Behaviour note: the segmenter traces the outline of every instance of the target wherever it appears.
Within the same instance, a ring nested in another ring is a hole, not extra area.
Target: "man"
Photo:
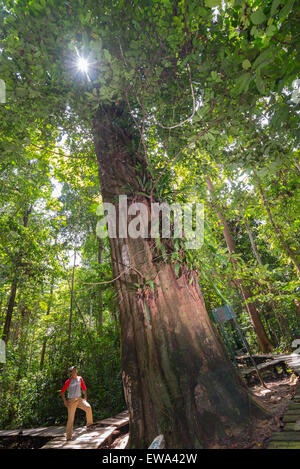
[[[81,376],[78,376],[76,366],[70,367],[71,377],[66,381],[63,387],[60,392],[64,403],[68,410],[68,418],[66,432],[66,439],[68,440],[72,439],[73,428],[75,413],[77,408],[83,409],[86,413],[87,430],[89,430],[93,423],[92,410],[90,404],[86,401],[87,397],[86,388],[85,384]],[[68,388],[68,401],[65,397],[65,392]],[[81,394],[81,390],[83,391],[84,399],[82,399]]]

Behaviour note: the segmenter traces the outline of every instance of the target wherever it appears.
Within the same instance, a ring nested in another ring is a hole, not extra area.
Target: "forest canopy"
[[[54,425],[64,421],[64,408],[58,397],[69,366],[76,363],[88,384],[89,396],[96,418],[109,416],[128,407],[130,416],[130,448],[145,448],[162,432],[169,448],[205,448],[246,427],[250,413],[257,420],[266,418],[266,412],[250,396],[232,358],[244,348],[232,320],[220,327],[212,313],[223,305],[230,305],[253,354],[291,352],[293,340],[300,334],[299,261],[299,113],[300,91],[299,64],[299,4],[293,0],[154,0],[71,0],[0,0],[0,318],[7,362],[1,364],[0,391],[1,427]],[[119,197],[125,195],[130,203],[143,204],[148,214],[156,204],[203,204],[203,244],[196,249],[188,249],[185,237],[157,237],[99,236],[99,226],[105,202],[113,205],[121,221]]]

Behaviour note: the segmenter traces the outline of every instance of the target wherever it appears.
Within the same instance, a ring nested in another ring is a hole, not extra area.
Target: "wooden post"
[[[259,371],[256,364],[254,359],[252,355],[248,344],[246,339],[243,335],[235,315],[232,315],[233,317],[234,322],[241,338],[245,346],[250,358],[253,365],[255,369],[259,379],[263,387],[267,388]]]

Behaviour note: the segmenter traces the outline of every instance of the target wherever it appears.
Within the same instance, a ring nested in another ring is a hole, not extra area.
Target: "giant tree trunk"
[[[250,419],[263,418],[267,414],[252,399],[228,357],[218,334],[208,316],[198,283],[197,274],[182,267],[178,279],[175,274],[173,266],[158,259],[153,240],[140,238],[110,238],[111,253],[116,287],[118,292],[122,343],[122,374],[125,396],[130,415],[130,448],[146,448],[156,435],[163,433],[168,448],[202,448],[215,444],[246,429]],[[141,156],[135,149],[138,143],[135,132],[131,127],[131,116],[120,107],[100,109],[94,122],[95,147],[99,165],[99,172],[103,201],[115,204],[118,219],[119,209],[116,198],[121,194],[127,194],[129,201],[134,200],[145,203],[150,211],[148,198],[138,194],[142,189],[138,187],[136,168],[138,162],[147,179],[147,169]],[[150,278],[155,285],[154,290],[146,285]]]
[[[247,310],[251,319],[252,324],[257,337],[257,341],[260,348],[264,353],[272,351],[273,347],[268,338],[258,312],[254,303],[249,302],[249,298],[251,298],[252,294],[248,286],[247,286],[239,279],[235,279],[234,282],[241,293]],[[229,227],[220,205],[217,201],[214,193],[215,191],[213,184],[210,178],[206,178],[208,188],[213,199],[217,215],[223,227],[223,233],[230,256],[233,267],[237,270],[237,262],[233,255],[236,254],[236,247]]]

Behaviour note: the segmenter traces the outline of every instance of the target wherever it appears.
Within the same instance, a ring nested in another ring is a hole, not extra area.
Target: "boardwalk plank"
[[[61,426],[62,427],[53,426],[49,427],[45,427],[34,429],[28,429],[22,430],[22,436],[41,437],[55,437],[60,435],[64,435],[65,431],[65,427]]]
[[[300,404],[298,403],[296,403],[292,402],[288,409],[288,411],[292,411],[297,410],[295,411],[300,411]]]
[[[283,423],[296,422],[299,418],[300,417],[300,413],[298,414],[287,414],[287,413],[283,416],[282,421]]]
[[[109,426],[113,425],[117,428],[121,428],[123,426],[127,425],[129,422],[129,415],[128,411],[125,411],[112,417],[107,418],[96,422],[95,425],[105,426]]]
[[[56,439],[51,442],[49,442],[41,449],[96,449],[108,439],[116,428],[117,427],[106,427],[102,429],[98,429],[94,431],[84,433],[77,437],[69,441],[64,441]]]
[[[282,431],[284,432],[278,432],[273,434],[270,439],[272,441],[299,441],[300,443],[300,432],[294,432],[290,431],[288,432]]]
[[[64,434],[65,430],[65,427],[61,427],[53,426],[51,427],[42,427],[33,429],[29,429],[7,430],[0,430],[0,438],[3,437],[15,437],[19,435],[26,436],[37,437],[41,436],[46,437],[54,437],[59,435],[60,434]]]
[[[271,442],[267,447],[267,449],[300,449],[300,442],[294,442],[296,441],[289,442],[284,441],[286,442],[273,441],[275,442]]]
[[[300,409],[291,409],[289,408],[285,414],[286,415],[300,415]]]
[[[289,431],[300,431],[300,419],[299,419],[294,422],[286,423],[283,429],[284,432]]]
[[[129,418],[119,419],[109,418],[102,421],[97,422],[96,425],[103,426],[112,425],[116,427],[117,428],[119,428],[128,424],[129,422]]]
[[[21,430],[0,430],[0,437],[15,437],[19,435],[20,431]]]

